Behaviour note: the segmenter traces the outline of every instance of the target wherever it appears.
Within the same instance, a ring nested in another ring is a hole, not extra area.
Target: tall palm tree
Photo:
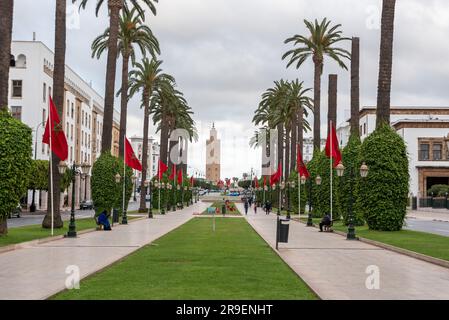
[[[332,121],[332,125],[336,127],[337,123],[337,92],[338,76],[335,74],[331,74],[329,75],[328,92],[328,129],[327,133],[329,134],[330,128],[330,124]]]
[[[320,150],[320,140],[321,142],[320,125],[321,77],[323,71],[325,55],[336,61],[341,68],[348,70],[342,59],[350,59],[350,53],[346,50],[335,46],[341,41],[350,40],[350,38],[342,37],[342,33],[339,29],[342,25],[331,26],[331,21],[325,18],[319,23],[316,19],[314,23],[304,20],[304,22],[310,34],[308,36],[296,35],[285,40],[285,43],[292,43],[300,46],[286,52],[282,57],[282,59],[290,58],[286,68],[295,63],[297,70],[311,56],[315,66],[314,73],[314,124],[313,128],[314,134],[314,148]]]
[[[131,71],[129,75],[129,97],[132,97],[136,93],[142,91],[142,106],[144,110],[144,124],[142,156],[142,171],[141,192],[139,212],[146,212],[146,207],[145,196],[146,192],[145,181],[147,175],[148,153],[148,145],[149,123],[150,107],[155,94],[159,91],[164,90],[169,90],[168,82],[174,82],[174,78],[167,74],[163,73],[161,67],[162,61],[152,60],[148,60],[148,58],[144,58],[141,63],[136,63],[136,69]]]
[[[116,63],[118,51],[117,43],[119,34],[119,17],[120,11],[126,2],[137,10],[142,20],[145,21],[145,12],[140,3],[144,3],[146,8],[147,6],[153,14],[156,15],[156,9],[154,5],[159,0],[107,0],[109,12],[109,33],[108,50],[105,89],[104,116],[103,121],[102,144],[102,151],[107,151],[111,150],[112,140],[113,113],[114,109],[115,80],[116,76]],[[73,3],[78,2],[80,3],[80,8],[85,8],[89,0],[72,0]],[[96,13],[97,17],[100,9],[105,0],[97,0],[96,7]]]
[[[351,121],[350,119],[351,135],[359,137],[359,122],[360,100],[360,40],[357,36],[352,38],[351,63]]]
[[[121,96],[120,131],[119,140],[119,156],[124,157],[124,140],[126,133],[128,96],[127,95],[128,90],[129,68],[129,59],[134,66],[136,59],[135,45],[139,48],[144,57],[148,51],[154,59],[160,52],[159,43],[149,27],[143,24],[142,20],[138,14],[136,8],[128,9],[126,4],[122,10],[122,12],[119,23],[118,50],[122,57],[122,77],[121,88],[119,92]],[[108,27],[105,32],[96,38],[92,44],[92,57],[99,59],[102,53],[108,48],[109,35],[110,31]]]
[[[8,100],[9,76],[9,72],[11,56],[11,41],[12,37],[13,15],[13,0],[4,0],[0,2],[0,49],[0,110],[7,110]]]
[[[62,119],[63,113],[64,95],[65,73],[66,36],[66,0],[56,0],[55,17],[55,49],[54,62],[53,85],[53,100],[60,118]],[[54,222],[54,228],[63,228],[63,222],[60,213],[60,177],[58,169],[58,166],[60,159],[51,151],[52,162],[53,184],[53,200]],[[47,212],[43,220],[42,225],[43,228],[51,228],[52,215],[51,208],[51,201],[52,197],[48,197]],[[50,183],[50,176],[49,178],[49,185]]]
[[[378,127],[385,123],[390,124],[390,100],[392,76],[393,52],[394,24],[396,0],[383,0],[381,27],[381,36],[380,53],[378,85],[377,108],[377,115],[376,126]]]

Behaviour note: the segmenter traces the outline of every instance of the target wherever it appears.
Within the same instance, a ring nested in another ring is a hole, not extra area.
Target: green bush
[[[432,196],[437,197],[445,197],[447,193],[448,195],[449,193],[449,186],[447,185],[433,185],[428,191],[428,196],[434,195]]]
[[[32,164],[32,132],[30,128],[14,118],[7,112],[2,111],[0,114],[0,234],[7,234],[7,227],[6,223],[8,214],[17,206],[22,196],[26,193],[29,180],[29,176]]]
[[[325,152],[321,151],[315,150],[312,160],[309,162],[308,167],[313,182],[312,191],[313,200],[312,203],[312,213],[313,217],[323,217],[326,213],[330,213],[330,159],[326,157]],[[341,211],[338,205],[337,196],[338,178],[334,169],[333,174],[333,219],[337,219]],[[315,178],[319,175],[322,180],[321,185],[315,185]]]
[[[32,160],[32,164],[30,177],[28,185],[28,189],[44,190],[48,190],[49,168],[49,160]],[[71,181],[71,177],[72,171],[67,169],[62,177],[61,175],[60,186],[61,192],[64,192],[70,185]]]
[[[351,136],[346,147],[342,150],[342,162],[345,167],[344,175],[341,179],[341,184],[338,189],[338,198],[343,218],[346,225],[349,223],[348,218],[350,199],[350,195],[351,183],[353,190],[353,209],[354,225],[359,226],[363,226],[365,222],[363,215],[363,211],[355,205],[358,196],[357,191],[357,187],[361,179],[359,172],[360,167],[362,163],[360,159],[360,154],[361,142],[359,136]],[[351,178],[351,169],[353,173]]]
[[[298,204],[299,200],[298,193],[298,174],[295,170],[290,174],[289,181],[295,182],[295,188],[290,188],[290,195],[289,193],[292,212],[296,214],[298,213]],[[301,185],[301,192],[300,196],[301,204],[301,214],[304,214],[306,205],[307,197],[306,192],[307,184],[303,185]]]
[[[367,222],[370,229],[374,230],[389,231],[396,231],[401,230],[405,219],[409,185],[408,159],[407,156],[406,146],[402,138],[388,125],[384,125],[375,130],[372,134],[365,139],[361,147],[360,157],[361,161],[365,162],[369,169],[368,177],[359,183],[357,192],[359,196],[357,199],[357,207],[362,208]]]
[[[115,177],[117,173],[123,176],[124,163],[122,159],[117,158],[113,156],[108,152],[104,152],[95,162],[92,169],[91,187],[92,191],[92,199],[94,203],[97,215],[98,214],[105,210],[110,213],[112,208],[117,208],[121,214],[122,209],[123,193],[123,185],[124,179],[122,178],[119,183],[116,182]],[[127,206],[132,194],[132,169],[126,166],[126,176],[125,205]]]

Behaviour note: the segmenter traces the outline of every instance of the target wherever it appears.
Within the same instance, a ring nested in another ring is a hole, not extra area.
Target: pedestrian
[[[247,215],[248,211],[249,205],[248,201],[245,199],[244,205],[245,211],[245,215]]]
[[[265,209],[266,215],[269,215],[271,210],[271,203],[268,199],[265,204]]]
[[[325,226],[329,227],[331,226],[331,222],[330,215],[328,214],[326,214],[322,219],[320,223],[319,224],[320,232],[323,232],[323,227]]]
[[[254,213],[257,214],[257,203],[254,203]]]

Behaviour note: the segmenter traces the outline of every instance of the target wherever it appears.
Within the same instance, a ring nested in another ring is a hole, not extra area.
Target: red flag
[[[259,182],[256,176],[255,178],[255,188],[259,188]]]
[[[310,173],[309,173],[307,168],[303,161],[299,146],[298,144],[297,147],[297,170],[301,178],[303,175],[305,178],[309,178],[310,177]]]
[[[271,175],[270,180],[270,185],[273,185],[280,181],[282,174],[282,165],[280,162],[277,171],[273,174]]]
[[[168,166],[160,160],[159,159],[158,166],[158,179],[161,180],[163,175],[163,173],[164,173],[168,170]]]
[[[334,169],[341,161],[342,157],[339,148],[338,138],[337,137],[335,128],[333,124],[331,122],[331,128],[330,128],[328,137],[326,142],[325,151],[327,157],[335,159],[334,160],[333,165]]]
[[[51,149],[62,162],[68,158],[68,145],[58,113],[50,95],[49,98],[49,116],[46,125],[43,137],[42,142],[50,145],[50,134],[51,136]],[[51,126],[51,134],[50,131],[50,124]]]
[[[182,185],[183,181],[183,176],[182,167],[181,167],[178,172],[177,175],[177,181],[179,185]]]
[[[134,170],[142,171],[142,166],[140,162],[137,158],[129,141],[125,135],[125,164],[131,168],[136,169]]]
[[[231,180],[227,178],[224,180],[226,180],[226,184],[229,188],[230,187],[231,181]]]
[[[194,184],[194,176],[191,176],[190,180],[190,184],[193,188]]]
[[[174,181],[176,173],[176,165],[174,164],[173,163],[171,173],[168,179],[171,180],[173,180]]]

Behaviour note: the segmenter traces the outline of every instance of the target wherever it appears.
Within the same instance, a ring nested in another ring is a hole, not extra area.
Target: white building
[[[25,123],[33,130],[33,155],[36,159],[49,160],[49,146],[42,143],[42,137],[46,121],[48,117],[48,96],[52,95],[54,54],[44,43],[37,41],[12,41],[12,54],[15,60],[15,66],[10,67],[9,105],[13,116]],[[101,154],[101,136],[103,125],[103,116],[104,100],[95,90],[74,71],[66,65],[65,72],[65,85],[62,123],[67,139],[69,149],[67,162],[69,166],[74,162],[78,164],[86,162],[92,166],[93,162]],[[75,205],[77,207],[82,199],[91,199],[90,188],[90,176],[86,177],[84,181],[77,175]],[[45,210],[47,203],[47,192],[36,192],[36,205],[38,209]],[[117,131],[119,126],[120,113],[115,110],[114,115],[114,133],[118,139]],[[61,197],[61,205],[71,205],[71,188],[68,192],[65,198]],[[119,144],[113,138],[113,147]],[[28,196],[28,203],[31,204],[31,196]]]
[[[305,162],[309,162],[313,157],[314,146],[313,139],[312,137],[304,137],[303,142],[303,151],[302,149],[303,154],[302,154],[304,163]],[[326,139],[321,139],[321,150],[325,149]]]
[[[153,137],[149,137],[148,142],[148,150],[147,175],[146,179],[148,180],[157,175],[159,156],[160,148],[159,144]],[[139,136],[131,136],[130,141],[131,145],[135,153],[137,158],[142,162],[143,147],[143,137]],[[137,178],[136,183],[139,186],[142,179],[142,173],[135,170],[135,174]]]
[[[416,196],[423,197],[427,195],[427,191],[433,184],[449,184],[449,107],[391,107],[391,125],[404,140],[406,144],[409,157],[410,189],[410,193]],[[360,110],[360,122],[359,131],[362,140],[375,130],[376,126],[376,107],[365,107]],[[348,140],[350,132],[350,127],[348,123],[338,126],[337,133],[338,137],[344,142],[341,146],[345,146]]]

